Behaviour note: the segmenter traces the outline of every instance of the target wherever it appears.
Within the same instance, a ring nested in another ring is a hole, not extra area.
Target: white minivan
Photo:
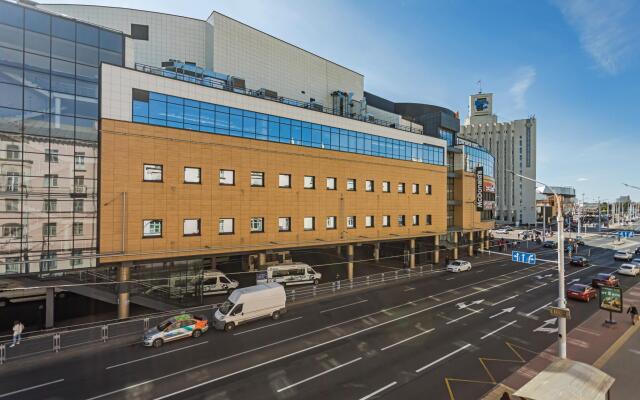
[[[165,294],[172,298],[180,298],[185,296],[194,294],[197,286],[200,282],[200,276],[194,276],[189,280],[179,276],[175,276],[167,279],[166,283],[158,285],[154,285],[144,292],[148,295]],[[239,286],[238,281],[230,279],[221,271],[213,270],[215,271],[205,271],[202,277],[202,294],[206,296],[227,293],[231,292]]]
[[[252,320],[271,317],[275,320],[279,319],[281,315],[286,312],[286,294],[283,286],[277,283],[265,283],[253,286],[236,289],[222,305],[215,311],[213,324],[216,329],[228,331],[234,329],[237,325],[245,323]]]
[[[295,285],[312,283],[318,285],[322,275],[307,264],[303,263],[293,263],[291,264],[286,264],[273,266],[269,266],[266,271],[259,271],[256,277],[256,284],[275,282],[285,285]]]

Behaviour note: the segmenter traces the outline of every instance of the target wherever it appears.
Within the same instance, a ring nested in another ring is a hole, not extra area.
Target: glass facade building
[[[97,243],[97,203],[99,92],[99,70],[102,62],[123,66],[124,36],[119,33],[0,0],[0,229],[0,273],[20,273],[93,266]]]
[[[484,170],[484,175],[493,178],[495,177],[494,173],[495,160],[494,156],[485,148],[473,142],[459,138],[457,138],[457,144],[462,145],[465,157],[465,171],[470,172],[474,172],[476,167],[482,166]]]

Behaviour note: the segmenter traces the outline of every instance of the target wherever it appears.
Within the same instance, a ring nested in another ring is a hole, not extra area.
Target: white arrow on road
[[[496,314],[489,317],[491,319],[498,316],[503,314],[512,312],[515,308],[516,307],[510,307],[508,308],[502,309],[502,311]]]
[[[575,282],[579,282],[581,280],[578,278],[576,278],[572,280],[567,284],[571,284]]]
[[[544,322],[540,327],[534,329],[533,332],[534,332],[554,333],[558,332],[558,327],[552,328],[546,327],[549,325],[555,325],[557,322],[557,318],[552,318],[545,321]]]
[[[464,309],[472,305],[483,303],[484,299],[479,299],[481,300],[475,300],[467,304],[464,302],[457,303],[456,306],[459,310]]]
[[[539,279],[543,279],[547,277],[551,277],[552,275],[553,274],[548,274],[546,275],[536,275],[536,278]]]

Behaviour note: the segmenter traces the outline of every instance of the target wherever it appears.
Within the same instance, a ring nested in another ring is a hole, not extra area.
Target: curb
[[[616,354],[621,347],[629,340],[631,336],[637,332],[640,328],[640,324],[636,324],[628,329],[624,334],[620,337],[593,363],[593,366],[599,369],[602,369],[612,356]]]

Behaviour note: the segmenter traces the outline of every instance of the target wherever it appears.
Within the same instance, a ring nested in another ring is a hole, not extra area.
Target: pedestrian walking
[[[18,344],[20,344],[21,336],[22,333],[24,329],[24,325],[19,321],[14,321],[14,324],[12,329],[13,331],[13,341],[10,347],[14,347]]]
[[[631,320],[633,325],[635,325],[635,324],[638,319],[638,310],[635,305],[631,305],[628,309],[626,313],[631,315]]]

